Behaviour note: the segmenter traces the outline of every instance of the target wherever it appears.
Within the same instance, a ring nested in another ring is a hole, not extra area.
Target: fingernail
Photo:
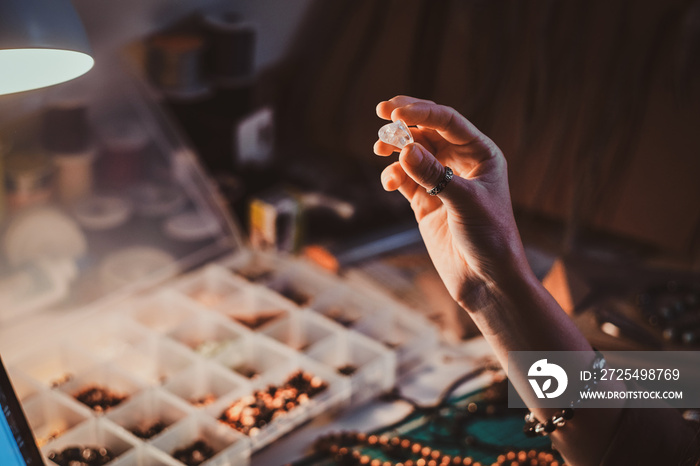
[[[413,145],[409,147],[409,148],[406,154],[405,159],[406,163],[414,167],[418,167],[421,164],[423,157],[420,151],[417,146]]]

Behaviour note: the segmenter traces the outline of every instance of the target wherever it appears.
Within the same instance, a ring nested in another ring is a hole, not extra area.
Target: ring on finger
[[[434,196],[440,193],[447,185],[453,178],[453,170],[449,167],[445,165],[445,173],[443,179],[435,186],[431,189],[425,191],[430,195]]]

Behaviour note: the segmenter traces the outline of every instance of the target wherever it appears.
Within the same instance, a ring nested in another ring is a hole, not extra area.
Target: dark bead
[[[548,420],[544,427],[544,431],[548,433],[551,433],[555,431],[556,429],[556,425],[554,424],[552,420]]]
[[[533,438],[531,437],[536,437],[537,435],[535,432],[533,427],[529,425],[525,425],[523,428],[523,433],[528,437]]]
[[[567,408],[562,410],[562,414],[561,414],[564,419],[569,420],[573,418],[574,416],[574,410],[571,408]]]

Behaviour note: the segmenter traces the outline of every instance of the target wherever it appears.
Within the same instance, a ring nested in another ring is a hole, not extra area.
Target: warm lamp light
[[[69,0],[0,0],[0,95],[30,90],[57,84],[81,76],[92,68],[94,61],[90,55],[89,43],[83,26],[75,10]]]

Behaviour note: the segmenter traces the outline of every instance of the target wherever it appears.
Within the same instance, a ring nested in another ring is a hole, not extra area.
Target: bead
[[[574,416],[574,410],[571,408],[567,408],[562,410],[562,417],[567,420],[571,420]]]
[[[442,455],[440,451],[436,450],[432,450],[430,454],[431,458],[435,460],[439,459]]]
[[[418,443],[414,443],[411,447],[411,449],[412,453],[417,454],[421,451],[422,447],[423,446]]]
[[[551,421],[553,420],[549,420],[544,426],[544,431],[548,433],[551,433],[555,431],[556,429],[556,425]]]
[[[430,456],[432,450],[429,447],[425,446],[427,447],[423,447],[420,454],[424,457],[426,457]]]

